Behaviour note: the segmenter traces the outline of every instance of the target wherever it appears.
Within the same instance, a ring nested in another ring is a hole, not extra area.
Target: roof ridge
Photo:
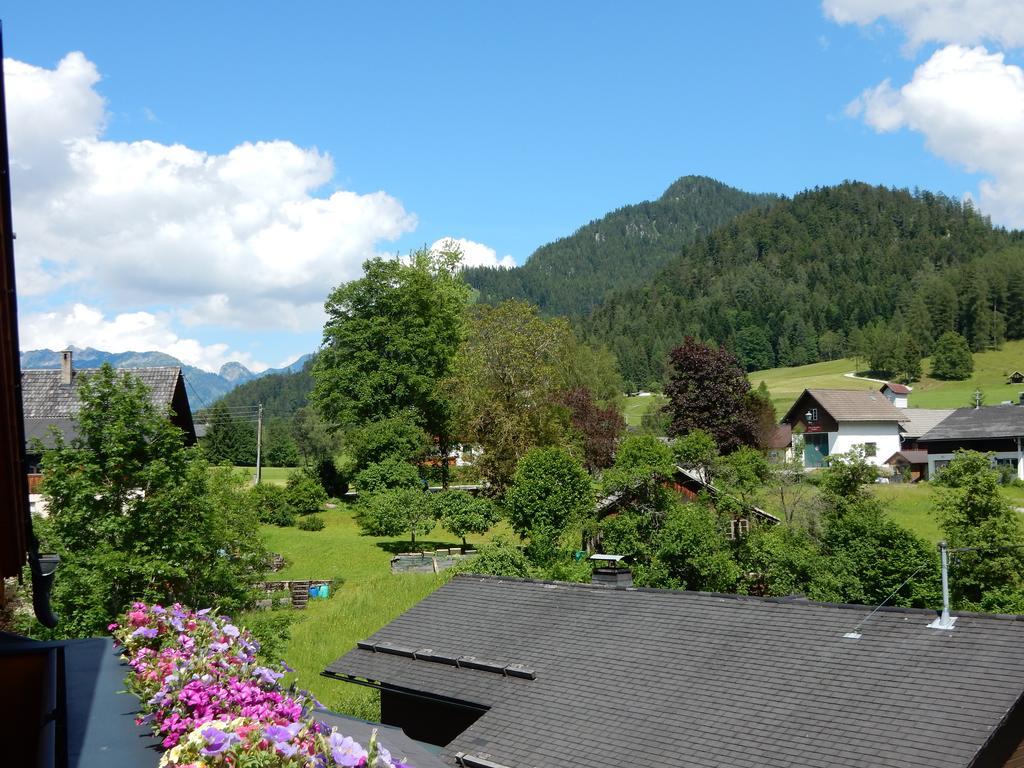
[[[874,611],[929,616],[940,614],[940,609],[891,606],[880,606],[810,600],[798,595],[764,597],[760,596],[651,587],[623,586],[533,578],[511,577],[463,572],[455,575],[452,581],[471,580],[517,583],[599,590],[608,590],[728,599],[740,602],[762,603],[784,605],[822,607],[851,610]],[[962,617],[1024,622],[1024,614],[1002,614],[955,610],[955,616]]]

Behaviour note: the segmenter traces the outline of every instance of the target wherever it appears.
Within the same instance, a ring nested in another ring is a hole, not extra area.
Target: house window
[[[867,442],[864,444],[865,456],[868,457],[875,457],[877,454],[877,443],[873,442]]]
[[[728,538],[731,540],[736,540],[745,536],[749,533],[749,520],[741,518],[731,520],[728,531]]]

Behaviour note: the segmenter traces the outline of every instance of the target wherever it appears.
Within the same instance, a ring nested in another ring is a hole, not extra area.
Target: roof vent
[[[618,555],[594,554],[588,559],[596,565],[592,573],[592,583],[608,586],[625,587],[632,587],[633,583],[631,570],[622,563],[624,556]]]

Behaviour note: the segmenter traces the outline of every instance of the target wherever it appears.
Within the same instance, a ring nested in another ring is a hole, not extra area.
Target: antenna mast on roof
[[[956,621],[956,617],[950,616],[950,606],[948,580],[948,546],[946,541],[941,541],[939,545],[941,564],[941,574],[943,606],[941,615],[928,625],[929,628],[945,630],[949,630],[953,629]]]

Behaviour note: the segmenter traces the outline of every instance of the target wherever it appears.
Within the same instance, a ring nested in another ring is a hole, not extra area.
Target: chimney
[[[613,555],[596,554],[587,559],[597,565],[592,572],[591,583],[608,586],[627,587],[632,587],[633,583],[631,570],[622,564],[623,556]]]
[[[72,357],[72,350],[68,349],[61,352],[61,384],[69,387],[72,383],[73,374]]]

